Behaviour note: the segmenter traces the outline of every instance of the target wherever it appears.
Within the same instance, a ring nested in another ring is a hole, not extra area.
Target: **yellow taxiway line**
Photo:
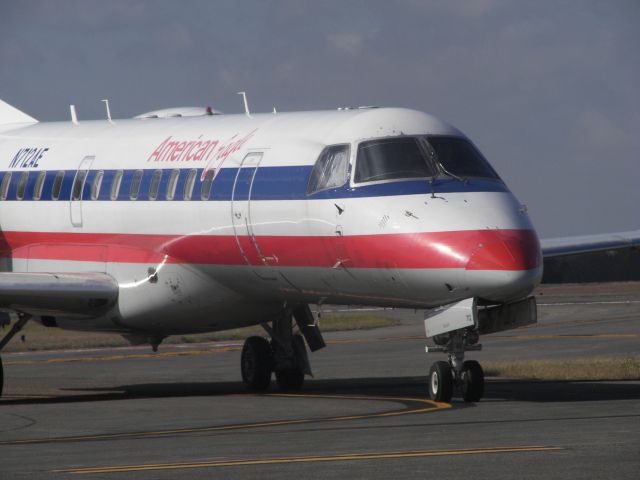
[[[496,447],[436,450],[395,451],[379,452],[359,452],[340,454],[262,458],[232,459],[217,460],[194,462],[166,463],[111,466],[102,466],[53,470],[52,473],[88,474],[111,473],[121,473],[147,471],[193,469],[264,465],[304,463],[349,461],[376,460],[427,457],[456,456],[469,455],[532,452],[545,452],[563,450],[563,447],[551,446],[537,446],[500,446]]]
[[[328,417],[313,417],[283,420],[278,420],[250,423],[224,425],[189,428],[183,428],[148,431],[76,436],[43,438],[1,441],[0,445],[17,445],[90,441],[156,437],[175,435],[209,433],[243,430],[271,427],[316,423],[350,421],[427,413],[450,408],[451,404],[433,401],[425,399],[404,397],[370,396],[295,394],[274,394],[254,395],[248,394],[243,396],[258,396],[311,399],[381,401],[403,403],[405,408],[376,413]]]

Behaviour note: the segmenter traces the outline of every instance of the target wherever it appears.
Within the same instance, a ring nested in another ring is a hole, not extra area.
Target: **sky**
[[[461,129],[482,151],[522,203],[526,204],[541,238],[639,229],[640,221],[640,1],[527,0],[268,1],[0,0],[0,98],[42,121],[67,120],[69,103],[75,104],[80,119],[104,118],[102,98],[109,98],[113,117],[121,118],[160,108],[180,106],[210,106],[227,113],[242,112],[242,100],[235,92],[246,90],[252,112],[333,109],[339,106],[373,105],[407,107],[431,113]]]

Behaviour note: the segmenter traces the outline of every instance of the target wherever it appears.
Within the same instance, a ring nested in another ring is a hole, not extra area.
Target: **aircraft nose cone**
[[[539,242],[536,233],[532,230],[502,230],[498,231],[489,231],[479,237],[475,247],[470,256],[465,268],[465,277],[468,288],[475,292],[474,296],[496,301],[505,301],[522,297],[528,295],[539,282],[542,274],[542,259]]]
[[[466,270],[503,270],[508,271],[529,270],[539,267],[541,263],[540,245],[536,233],[530,230],[503,230],[499,231],[492,231],[490,235],[482,235],[477,239],[477,243],[466,265]]]

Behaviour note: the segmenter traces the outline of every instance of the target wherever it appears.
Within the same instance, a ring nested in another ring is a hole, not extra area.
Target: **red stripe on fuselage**
[[[473,270],[529,270],[540,266],[541,260],[538,239],[533,230],[470,230],[466,231],[432,232],[396,234],[332,236],[259,236],[253,240],[249,237],[190,235],[166,235],[32,232],[1,232],[0,237],[0,256],[14,258],[119,263],[173,263],[227,265],[264,265],[256,247],[271,267],[332,267],[338,264],[348,268],[389,268],[410,269],[465,268]],[[238,241],[244,252],[244,256],[239,252]]]

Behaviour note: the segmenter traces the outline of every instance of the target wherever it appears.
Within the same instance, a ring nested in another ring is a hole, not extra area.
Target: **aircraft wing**
[[[613,250],[636,247],[640,247],[640,230],[633,231],[580,236],[564,237],[541,240],[542,253],[545,258],[566,255],[572,255],[600,251]]]
[[[97,315],[114,305],[118,297],[118,284],[112,277],[104,273],[32,273],[0,272],[0,307],[34,315],[62,315],[74,317],[89,317]]]

